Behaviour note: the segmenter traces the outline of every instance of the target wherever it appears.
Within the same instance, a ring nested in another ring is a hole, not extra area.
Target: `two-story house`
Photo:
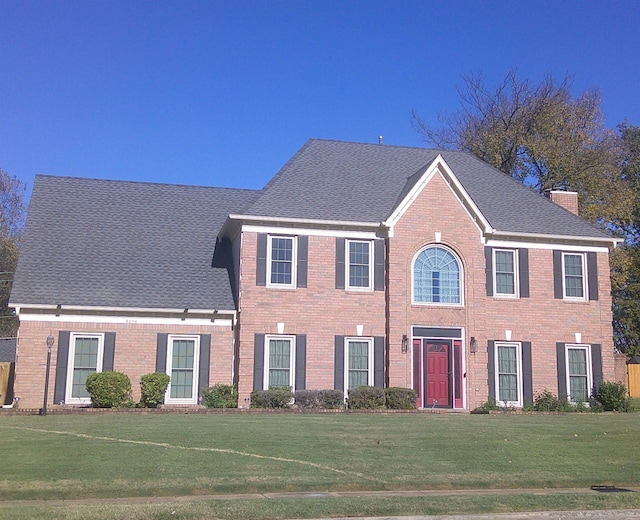
[[[197,404],[200,389],[219,382],[237,385],[241,406],[248,406],[251,390],[286,385],[299,389],[348,389],[359,385],[398,386],[417,389],[419,406],[472,409],[489,399],[521,407],[543,388],[576,401],[586,400],[597,381],[614,378],[608,253],[617,241],[577,216],[577,194],[553,191],[547,199],[470,155],[458,152],[310,139],[260,191],[38,176],[34,187],[11,301],[21,319],[14,390],[24,407],[37,407],[42,401],[47,335],[55,336],[50,403],[83,404],[88,402],[84,381],[93,370],[118,370],[129,374],[136,393],[141,375],[158,370],[172,376],[165,404]]]

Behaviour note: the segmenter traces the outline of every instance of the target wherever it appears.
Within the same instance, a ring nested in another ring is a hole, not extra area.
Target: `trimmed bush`
[[[297,407],[303,409],[339,409],[344,407],[344,393],[340,390],[300,390],[295,392],[293,396]]]
[[[397,387],[389,387],[389,388],[384,389],[387,409],[405,410],[416,409],[417,392],[412,389]]]
[[[215,384],[214,386],[207,389],[202,390],[203,403],[209,408],[237,408],[238,395],[236,390],[232,385],[220,384]]]
[[[362,386],[350,389],[348,392],[348,405],[349,409],[357,410],[372,409],[378,409],[385,408],[386,401],[384,389],[379,387]]]
[[[155,372],[141,376],[140,384],[141,388],[141,394],[140,407],[155,408],[164,403],[165,394],[171,378],[165,373]]]
[[[548,412],[552,411],[561,412],[569,412],[576,411],[576,406],[571,403],[567,400],[563,398],[559,398],[547,389],[543,389],[537,393],[534,397],[533,407],[535,411],[543,411]],[[586,409],[583,404],[582,408]]]
[[[266,390],[254,390],[250,395],[251,403],[251,407],[256,408],[279,409],[290,408],[291,402],[293,398],[293,393],[290,387],[273,387]]]
[[[89,393],[93,407],[100,408],[117,408],[130,406],[133,404],[131,398],[131,383],[129,377],[125,374],[121,372],[94,372],[87,377],[86,382],[86,388]]]
[[[604,411],[617,411],[624,412],[628,411],[629,405],[629,400],[627,390],[624,384],[618,382],[602,381],[594,392],[593,398],[601,405]]]

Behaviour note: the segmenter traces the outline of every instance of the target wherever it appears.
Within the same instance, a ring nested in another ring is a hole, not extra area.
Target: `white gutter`
[[[22,304],[9,302],[8,306],[16,308],[17,313],[21,307],[38,310],[55,310],[88,311],[132,313],[148,313],[197,314],[231,314],[235,315],[236,310],[204,309],[196,309],[182,308],[178,309],[166,308],[150,308],[128,307],[92,306],[61,305],[43,304]]]
[[[315,225],[328,226],[359,227],[364,227],[373,229],[377,229],[384,224],[380,222],[368,222],[346,221],[327,220],[292,218],[271,217],[263,216],[250,216],[246,215],[230,214],[228,218],[232,220],[241,220],[247,222],[260,222],[271,223]]]
[[[588,242],[613,243],[614,247],[618,244],[624,242],[624,239],[613,237],[588,237],[551,234],[526,233],[516,232],[505,232],[495,231],[492,233],[488,233],[494,238],[506,239],[513,237],[531,239],[552,240],[566,242]]]

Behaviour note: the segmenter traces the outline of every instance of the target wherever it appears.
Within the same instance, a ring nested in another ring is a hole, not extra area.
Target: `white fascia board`
[[[338,229],[327,229],[292,227],[267,226],[253,225],[242,225],[242,232],[267,233],[277,235],[297,235],[302,234],[311,236],[339,237],[356,239],[371,240],[380,237],[379,227],[374,230],[362,231]]]
[[[391,215],[383,224],[390,229],[389,235],[393,236],[393,228],[430,181],[436,173],[440,173],[447,184],[453,193],[458,199],[472,220],[478,227],[482,233],[491,233],[495,231],[470,197],[440,153],[430,164],[425,170],[419,181],[418,180],[405,198],[399,203],[395,210]]]
[[[20,314],[20,322],[81,323],[100,323],[123,324],[157,325],[192,326],[196,325],[211,326],[233,327],[235,324],[235,318],[226,314],[227,318],[216,318],[188,317],[184,319],[177,317],[131,316],[127,316],[123,315],[119,316],[108,315],[66,314],[59,315],[51,314],[46,314],[23,311]]]
[[[529,243],[532,248],[538,247],[556,249],[573,247],[585,250],[590,247],[597,249],[608,250],[615,247],[625,240],[613,237],[587,237],[547,234],[524,233],[512,232],[502,232],[496,231],[485,238],[485,244],[490,246],[499,243],[505,243],[509,242],[512,244],[518,243],[520,244]]]
[[[518,248],[554,250],[585,252],[607,253],[610,252],[610,248],[606,246],[584,245],[564,243],[537,242],[529,241],[499,240],[486,240],[485,245],[490,247],[511,249]]]
[[[295,228],[305,227],[350,228],[377,229],[381,226],[381,222],[370,222],[348,221],[312,219],[274,217],[231,214],[229,220],[238,221],[244,225],[250,224],[259,225],[288,225]]]
[[[43,304],[11,303],[8,306],[45,310],[54,310],[58,309],[68,311],[106,312],[131,313],[152,313],[175,314],[184,314],[185,312],[189,314],[235,314],[236,310],[206,309],[176,308],[151,308],[129,307],[95,306],[65,305]]]

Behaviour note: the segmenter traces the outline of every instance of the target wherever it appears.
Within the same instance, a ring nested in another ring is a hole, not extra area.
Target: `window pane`
[[[448,251],[439,247],[432,247],[420,252],[414,264],[414,298],[416,302],[427,302],[460,303],[460,271],[458,263],[454,256]]]
[[[369,342],[353,341],[348,341],[348,388],[355,388],[359,386],[368,385],[369,351]]]
[[[507,294],[511,295],[515,294],[515,270],[514,251],[495,251],[495,263],[496,293],[499,294]]]
[[[568,349],[568,366],[570,389],[570,400],[576,402],[586,402],[589,396],[586,349]]]
[[[576,297],[580,298],[584,297],[583,274],[583,268],[582,255],[578,255],[564,254],[565,280],[565,296],[570,297]]]
[[[292,284],[293,253],[293,238],[288,238],[271,237],[271,283],[278,284]]]
[[[349,242],[349,287],[369,287],[370,244],[367,242]]]
[[[291,343],[290,339],[271,339],[269,342],[269,387],[278,386],[291,386],[290,381]]]
[[[99,343],[99,339],[87,337],[83,338],[75,338],[73,366],[73,372],[71,396],[74,398],[88,398],[89,394],[86,388],[86,380],[89,375],[97,371],[97,363]]]
[[[518,377],[517,348],[514,344],[510,346],[498,346],[498,380],[499,394],[498,399],[504,402],[509,401],[518,402]]]
[[[195,340],[191,339],[181,339],[172,341],[172,358],[171,387],[170,398],[192,399],[193,395],[195,350]]]

